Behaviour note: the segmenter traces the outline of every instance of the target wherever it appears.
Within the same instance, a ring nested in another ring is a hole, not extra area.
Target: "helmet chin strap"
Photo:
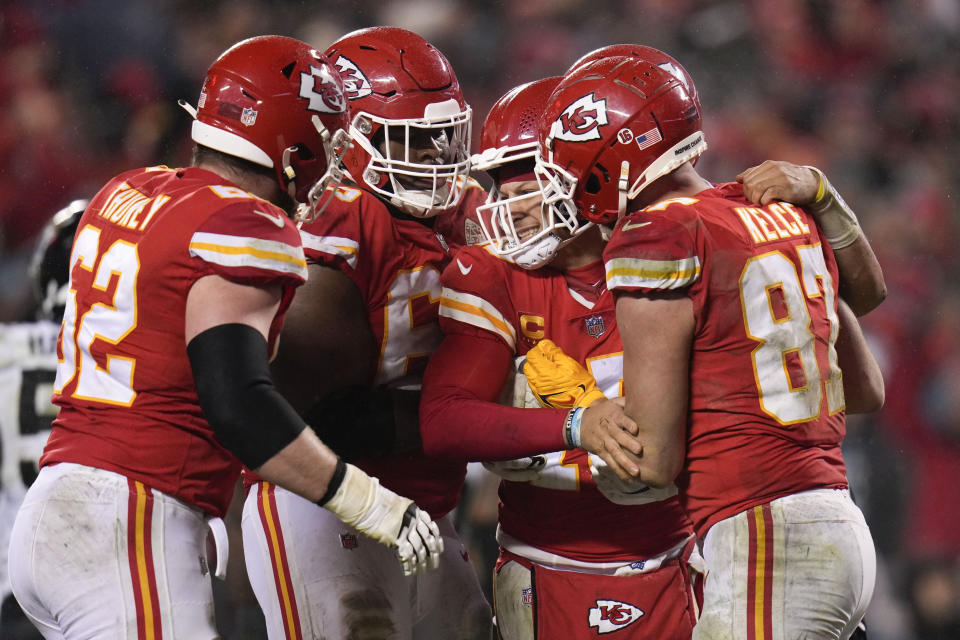
[[[572,242],[586,231],[594,226],[594,223],[587,222],[575,229],[569,237],[563,238],[556,234],[551,232],[537,242],[511,253],[510,259],[522,268],[529,270],[537,269],[551,262],[561,249]]]
[[[620,176],[618,182],[618,219],[624,216],[627,207],[629,187],[629,161],[625,160],[621,163]]]
[[[428,218],[433,217],[443,210],[437,205],[430,192],[423,190],[404,189],[402,185],[398,185],[400,193],[395,193],[390,196],[390,202],[396,207],[407,214],[417,218]]]
[[[195,120],[197,117],[197,109],[195,108],[189,103],[185,100],[181,99],[178,101],[178,105],[182,108]]]
[[[537,269],[543,266],[552,260],[563,243],[560,237],[552,233],[550,233],[540,240],[528,246],[522,248],[513,253],[510,257],[516,264],[522,268],[530,270]]]
[[[435,185],[433,189],[413,189],[403,186],[394,175],[390,175],[388,183],[392,189],[392,193],[389,198],[391,203],[402,211],[414,217],[421,218],[429,218],[434,216],[449,207],[441,206],[450,200],[450,192],[454,185],[447,183],[437,184],[434,177]]]
[[[298,148],[294,145],[284,149],[282,157],[282,173],[284,180],[287,193],[296,202],[296,184],[295,186],[296,173],[291,164],[290,159],[292,154]]]

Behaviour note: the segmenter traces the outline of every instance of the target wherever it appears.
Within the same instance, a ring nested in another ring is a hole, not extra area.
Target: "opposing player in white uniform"
[[[80,220],[71,255],[69,289],[58,346],[53,400],[60,408],[40,461],[41,469],[18,511],[9,546],[10,577],[17,600],[46,638],[216,638],[210,575],[225,565],[226,549],[221,547],[215,566],[206,554],[207,522],[225,513],[242,463],[318,504],[396,551],[408,571],[425,567],[441,549],[436,525],[409,500],[379,486],[373,477],[337,458],[276,392],[267,367],[290,300],[307,273],[299,235],[291,214],[334,178],[336,143],[347,120],[341,80],[322,54],[303,42],[280,36],[263,36],[241,41],[222,54],[209,69],[194,116],[194,162],[189,168],[149,167],[124,172],[110,181],[92,198]]]
[[[34,321],[0,325],[0,450],[3,456],[0,465],[0,603],[0,627],[5,635],[27,638],[38,637],[35,629],[24,616],[12,594],[7,568],[7,549],[15,516],[26,492],[39,471],[39,460],[50,431],[50,425],[56,414],[56,407],[50,402],[57,363],[56,345],[67,291],[69,255],[78,220],[86,205],[87,200],[76,200],[53,215],[43,230],[29,269],[34,291]]]
[[[449,260],[451,244],[466,240],[471,210],[486,197],[482,188],[468,178],[471,113],[453,71],[443,54],[421,37],[404,29],[380,27],[348,33],[325,52],[343,77],[352,115],[350,129],[354,146],[343,158],[349,175],[322,215],[301,230],[310,276],[291,306],[273,370],[278,387],[336,452],[377,477],[387,487],[412,498],[438,522],[446,545],[437,571],[407,578],[380,548],[306,500],[252,474],[242,522],[248,576],[266,617],[269,638],[488,638],[492,614],[448,514],[457,503],[466,468],[464,461],[427,458],[418,447],[417,413],[421,371],[440,339],[437,316],[441,271]],[[392,439],[398,422],[415,438],[405,444]],[[407,452],[384,456],[377,454],[397,448]]]

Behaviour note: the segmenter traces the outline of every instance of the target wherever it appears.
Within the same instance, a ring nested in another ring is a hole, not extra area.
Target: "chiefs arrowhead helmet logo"
[[[301,72],[300,97],[309,99],[308,110],[324,113],[343,113],[346,109],[346,101],[337,79],[324,67],[317,67],[310,65],[310,73]]]
[[[351,100],[365,97],[372,94],[372,87],[369,80],[354,62],[343,56],[339,56],[334,63],[338,69],[342,78],[347,96]]]
[[[600,139],[601,135],[599,128],[609,123],[605,99],[597,100],[592,93],[581,97],[566,107],[552,126],[553,137],[559,140],[578,142]]]

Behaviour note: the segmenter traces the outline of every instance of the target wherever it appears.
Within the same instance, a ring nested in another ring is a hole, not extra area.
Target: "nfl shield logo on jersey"
[[[596,600],[596,606],[589,610],[588,622],[590,627],[597,627],[597,634],[605,634],[617,631],[631,624],[644,615],[643,611],[628,603],[610,600]]]
[[[350,550],[354,549],[358,547],[359,543],[357,536],[353,534],[348,533],[344,533],[340,535],[341,544],[344,549]]]
[[[467,218],[464,223],[465,244],[472,246],[486,242],[486,238],[479,223],[471,219]]]
[[[585,320],[586,333],[592,337],[597,338],[605,332],[605,324],[602,316],[593,316]]]

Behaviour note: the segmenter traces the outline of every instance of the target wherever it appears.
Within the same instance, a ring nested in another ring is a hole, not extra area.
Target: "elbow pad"
[[[210,328],[194,337],[186,347],[201,408],[218,440],[248,468],[256,469],[293,441],[307,425],[274,387],[269,371],[267,342],[260,332],[246,324],[225,324]]]

